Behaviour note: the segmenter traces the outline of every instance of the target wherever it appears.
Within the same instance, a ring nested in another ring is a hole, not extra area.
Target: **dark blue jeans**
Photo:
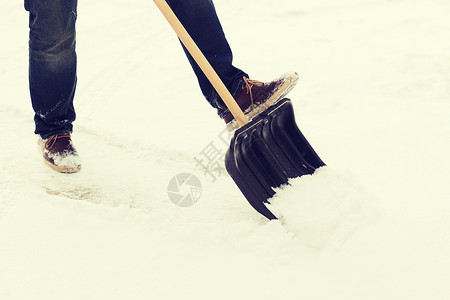
[[[35,133],[47,138],[55,134],[67,134],[72,132],[72,123],[76,116],[73,103],[77,81],[76,70],[77,58],[75,50],[76,37],[75,32],[75,25],[77,17],[77,0],[25,0],[25,8],[29,13],[30,36],[29,41],[29,78],[31,99],[35,115],[34,119],[36,126]],[[232,65],[232,52],[224,34],[215,10],[212,0],[168,0],[169,4],[203,52],[233,96],[237,97],[243,84],[243,76],[249,76]],[[203,73],[185,49],[188,58],[198,79],[201,90],[208,101],[217,111],[221,118],[229,111]]]

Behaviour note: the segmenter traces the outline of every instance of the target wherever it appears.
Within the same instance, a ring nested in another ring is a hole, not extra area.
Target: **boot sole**
[[[43,157],[44,162],[51,168],[56,171],[60,173],[64,173],[69,174],[78,172],[81,170],[81,166],[79,166],[71,168],[57,166],[51,163],[44,158]]]

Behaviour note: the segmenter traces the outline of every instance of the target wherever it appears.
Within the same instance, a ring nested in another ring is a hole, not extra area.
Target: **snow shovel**
[[[154,0],[154,1],[191,55],[197,63],[229,109],[240,127],[235,132],[225,158],[225,165],[228,172],[253,208],[269,219],[278,219],[265,205],[275,194],[274,188],[289,184],[289,179],[312,173],[318,168],[325,164],[316,153],[299,129],[295,121],[292,103],[289,99],[282,99],[254,118],[249,122],[247,118],[200,50],[171,9],[165,0]]]

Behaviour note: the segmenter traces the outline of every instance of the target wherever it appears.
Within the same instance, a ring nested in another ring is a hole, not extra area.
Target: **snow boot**
[[[294,88],[298,81],[299,77],[295,71],[291,73],[287,73],[276,79],[267,83],[249,79],[244,76],[244,84],[240,93],[236,100],[237,103],[249,120],[250,120],[285,96]],[[227,130],[232,131],[239,127],[230,111],[223,119],[227,125]]]
[[[47,139],[39,138],[38,143],[44,159],[45,163],[55,170],[61,173],[73,173],[78,172],[81,168],[81,164],[80,159],[77,152],[72,143],[71,136],[69,135],[55,135]]]

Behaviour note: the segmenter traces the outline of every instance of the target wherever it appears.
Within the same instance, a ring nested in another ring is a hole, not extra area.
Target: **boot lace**
[[[251,105],[251,110],[254,110],[254,104],[252,92],[252,89],[254,85],[259,85],[264,84],[261,82],[256,80],[252,80],[246,77],[243,77],[246,88],[246,94],[248,94],[250,95]]]
[[[45,142],[44,146],[46,150],[50,150],[55,144],[58,139],[61,138],[65,138],[69,137],[70,139],[70,135],[55,135],[51,137]]]

